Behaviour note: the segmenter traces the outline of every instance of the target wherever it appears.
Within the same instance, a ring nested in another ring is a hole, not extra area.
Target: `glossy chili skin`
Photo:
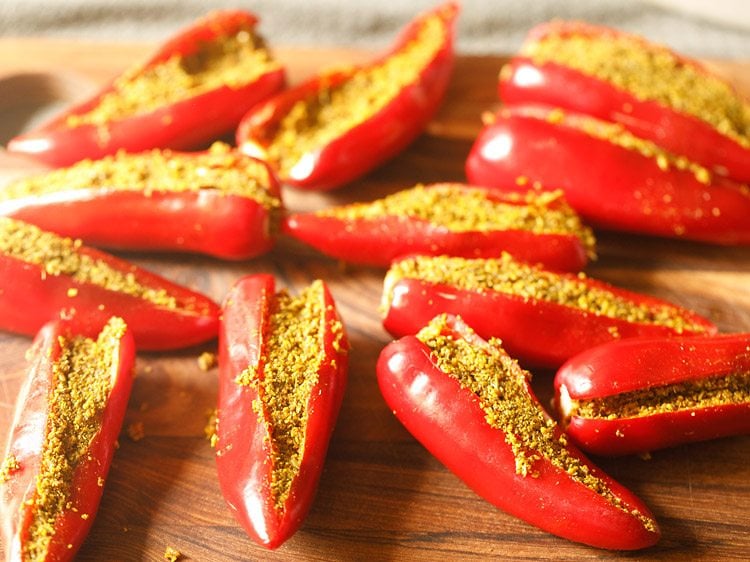
[[[289,214],[282,224],[282,231],[312,246],[327,255],[347,262],[386,267],[395,259],[410,254],[463,256],[472,258],[485,257],[496,257],[505,251],[527,263],[540,264],[555,271],[580,271],[588,262],[587,250],[579,236],[563,233],[538,233],[521,229],[455,231],[430,221],[410,216],[382,215],[376,218],[345,218],[309,212]],[[458,186],[462,189],[486,191],[488,200],[524,206],[524,202],[505,194],[472,186]]]
[[[514,105],[536,103],[564,108],[621,124],[637,136],[651,140],[669,151],[679,154],[741,182],[750,182],[750,150],[698,117],[679,111],[653,99],[641,98],[614,84],[565,65],[552,62],[538,63],[528,56],[516,55],[500,75],[499,94],[505,105]],[[591,37],[614,38],[628,35],[614,29],[587,24],[582,22],[558,21],[539,25],[530,31],[527,43],[539,42],[549,34],[573,37]],[[698,61],[672,53],[683,64],[693,67],[701,74],[718,79]],[[654,45],[642,38],[641,42],[644,52],[654,51]]]
[[[21,562],[26,559],[23,555],[24,541],[28,539],[28,530],[34,511],[33,501],[36,490],[36,481],[45,444],[47,419],[54,405],[50,403],[51,391],[55,383],[51,365],[59,358],[61,350],[59,338],[77,334],[65,322],[55,321],[44,326],[37,335],[30,351],[28,375],[17,400],[13,424],[10,430],[6,455],[12,454],[18,460],[19,468],[11,473],[8,481],[0,487],[0,512],[3,522],[3,539],[7,562]],[[129,328],[118,342],[116,370],[112,374],[112,383],[107,403],[101,415],[99,429],[87,447],[88,453],[75,468],[70,493],[71,507],[58,516],[45,561],[63,562],[73,559],[92,526],[115,449],[131,390],[136,347]],[[85,335],[97,336],[95,331]],[[86,519],[80,514],[90,514]]]
[[[237,146],[248,154],[263,159],[267,158],[267,148],[272,141],[282,120],[298,102],[317,100],[328,90],[354,78],[358,74],[380,64],[401,50],[416,37],[425,19],[438,15],[444,24],[445,39],[442,45],[420,72],[418,78],[406,86],[380,110],[329,142],[302,155],[288,173],[279,172],[281,181],[301,189],[316,190],[332,190],[356,179],[399,153],[421,134],[438,108],[447,88],[454,62],[453,40],[454,36],[453,25],[459,10],[458,4],[449,2],[417,18],[406,27],[388,54],[368,65],[333,71],[316,76],[297,86],[280,93],[252,109],[243,117],[237,132]]]
[[[561,393],[573,401],[597,399],[668,385],[707,381],[711,378],[750,373],[750,334],[730,334],[696,338],[642,338],[606,344],[583,352],[569,360],[558,372],[555,378],[555,402],[559,410],[562,405]],[[750,402],[727,403],[695,407],[634,417],[617,417],[610,419],[585,417],[572,412],[564,416],[567,434],[584,450],[596,455],[620,455],[646,452],[685,443],[750,433]]]
[[[595,119],[566,112],[562,119],[550,119],[550,108],[524,106],[501,110],[494,121],[480,133],[466,162],[466,173],[470,182],[503,190],[519,190],[516,181],[521,176],[544,187],[562,189],[568,202],[588,222],[600,228],[722,244],[750,245],[750,187],[714,175],[702,183],[692,171],[671,166],[664,170],[658,159],[593,136],[581,130],[580,121],[598,124]]]
[[[407,336],[390,344],[381,352],[377,365],[377,376],[381,392],[389,408],[410,433],[431,453],[481,497],[506,512],[553,534],[600,548],[629,550],[652,546],[659,538],[659,531],[649,531],[634,517],[616,508],[605,499],[574,479],[542,457],[533,464],[538,476],[522,476],[516,472],[516,459],[503,431],[490,425],[476,395],[438,367],[427,346],[414,336]],[[653,519],[647,507],[629,491],[596,468],[574,446],[569,445],[568,450],[606,484],[629,507]],[[467,330],[461,319],[451,319],[450,324],[457,335],[478,346],[487,346],[486,342]],[[539,403],[527,383],[528,400]],[[556,439],[563,431],[555,425],[554,432]]]
[[[276,215],[281,209],[272,209],[249,197],[221,192],[217,189],[203,186],[197,190],[174,191],[159,190],[159,186],[155,185],[147,191],[143,189],[125,189],[121,186],[84,189],[72,189],[11,199],[0,199],[0,215],[14,217],[61,235],[80,239],[94,246],[131,251],[170,251],[198,253],[230,260],[244,260],[269,252],[275,243]],[[268,194],[280,199],[279,185],[273,173],[268,169]],[[174,153],[181,159],[189,160],[194,156],[189,153]],[[249,157],[237,154],[233,157],[240,159]],[[143,153],[143,159],[150,158],[149,153]]]
[[[78,253],[100,261],[125,274],[132,274],[139,284],[158,290],[162,289],[177,300],[175,308],[157,304],[140,297],[107,289],[89,282],[80,282],[65,274],[57,275],[47,274],[43,267],[0,253],[0,329],[28,335],[32,335],[51,319],[64,317],[78,330],[90,332],[91,326],[100,326],[112,316],[119,316],[126,320],[140,350],[162,350],[183,348],[216,338],[218,331],[220,309],[211,299],[111,255],[82,245]]]
[[[50,166],[66,166],[85,158],[99,158],[122,149],[128,152],[138,152],[155,147],[181,150],[195,148],[233,130],[248,109],[283,88],[285,83],[284,69],[274,68],[249,83],[239,87],[227,85],[145,112],[110,121],[104,126],[89,124],[71,127],[67,123],[68,116],[85,114],[98,106],[103,96],[114,88],[111,84],[93,98],[68,110],[40,128],[12,139],[8,146],[9,151],[26,154]],[[166,42],[142,67],[148,68],[174,57],[194,53],[202,43],[233,34],[243,28],[254,28],[258,21],[256,15],[240,11],[223,11],[210,14]]]
[[[568,359],[589,348],[618,339],[652,335],[668,337],[677,334],[673,328],[662,325],[631,322],[625,319],[597,315],[581,309],[538,299],[533,299],[491,290],[469,290],[447,284],[434,283],[418,279],[402,278],[392,285],[384,288],[384,299],[389,296],[388,305],[384,312],[383,325],[388,332],[397,337],[416,333],[431,319],[441,312],[460,316],[483,338],[497,337],[511,356],[518,358],[522,363],[539,367],[558,368]],[[583,282],[590,287],[603,290],[636,304],[644,304],[650,307],[675,306],[657,298],[621,289],[587,277]],[[691,311],[675,307],[683,316],[700,328],[699,334],[713,334],[718,330],[713,323]]]
[[[259,415],[252,402],[260,400],[258,387],[236,383],[237,376],[249,367],[261,368],[268,344],[269,317],[275,293],[274,277],[264,273],[241,278],[231,290],[224,304],[219,339],[219,386],[216,461],[222,493],[233,515],[255,542],[269,549],[277,548],[298,530],[312,504],[322,470],[329,441],[343,397],[347,380],[348,346],[345,339],[338,350],[334,345],[335,338],[329,327],[339,319],[330,293],[325,289],[324,337],[318,343],[324,355],[318,374],[318,381],[312,391],[307,406],[307,422],[304,439],[304,450],[298,472],[294,478],[288,498],[281,509],[277,509],[271,491],[271,481],[273,466],[270,419],[266,411]]]

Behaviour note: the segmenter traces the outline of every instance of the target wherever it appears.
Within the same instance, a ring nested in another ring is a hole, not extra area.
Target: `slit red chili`
[[[345,390],[348,360],[348,341],[331,296],[323,281],[316,281],[294,298],[285,291],[275,292],[275,279],[266,273],[242,278],[231,290],[224,304],[219,342],[219,388],[216,455],[219,480],[224,497],[234,516],[254,541],[267,548],[277,548],[298,530],[311,506],[322,470],[329,441]]]
[[[97,160],[84,160],[68,168],[61,168],[43,175],[18,180],[0,191],[0,215],[15,217],[64,236],[79,238],[89,244],[117,249],[197,252],[227,259],[244,259],[260,255],[272,248],[282,206],[278,183],[267,165],[216,143],[209,152],[183,153],[157,149],[139,154],[120,153]]]
[[[2,519],[4,548],[8,562],[37,561],[61,562],[72,560],[89,532],[96,514],[116,445],[130,393],[135,356],[133,336],[120,318],[111,318],[93,340],[74,331],[64,322],[51,322],[39,332],[29,353],[29,367],[26,381],[19,395],[0,476],[0,515]]]
[[[500,95],[506,105],[537,103],[563,108],[620,124],[638,137],[652,141],[670,152],[684,156],[721,175],[726,175],[742,182],[750,182],[750,104],[732,85],[696,61],[677,54],[665,47],[617,30],[581,22],[557,21],[543,24],[532,29],[520,52],[501,72],[499,86]]]
[[[630,550],[648,547],[657,542],[661,532],[647,507],[636,497],[597,468],[569,443],[561,428],[546,414],[530,388],[530,375],[505,353],[498,340],[484,341],[460,319],[441,314],[414,336],[407,336],[387,346],[380,355],[377,366],[378,382],[385,401],[409,432],[447,467],[479,495],[497,507],[550,533],[600,548]]]
[[[267,161],[276,171],[282,181],[300,188],[315,190],[333,189],[353,180],[399,153],[421,133],[438,108],[446,90],[454,62],[453,43],[453,24],[459,10],[458,5],[449,2],[415,19],[403,32],[389,53],[369,64],[324,73],[281,93],[252,109],[242,120],[237,133],[237,145],[248,154]]]
[[[0,329],[32,335],[51,319],[64,317],[77,329],[85,330],[89,326],[100,326],[113,315],[124,317],[140,349],[155,350],[187,347],[215,338],[218,332],[219,307],[207,297],[178,285],[125,261],[83,245],[79,240],[62,237],[14,219],[0,217]]]
[[[382,306],[384,315],[383,325],[392,335],[401,336],[415,333],[439,312],[460,315],[482,338],[498,337],[511,355],[528,364],[546,367],[558,367],[568,359],[588,348],[618,339],[649,335],[710,334],[717,332],[713,323],[693,312],[660,299],[621,289],[579,274],[558,274],[519,262],[506,253],[499,258],[480,259],[440,256],[412,256],[394,262],[385,277]]]
[[[240,11],[214,12],[165,43],[146,63],[127,70],[95,97],[65,112],[40,128],[12,139],[8,146],[9,151],[27,154],[49,165],[66,166],[84,158],[98,159],[122,149],[128,152],[139,152],[153,148],[190,149],[197,148],[234,129],[247,109],[283,88],[285,80],[283,68],[271,58],[263,40],[254,32],[258,19],[255,15]]]
[[[750,334],[729,334],[695,338],[649,338],[610,343],[584,352],[569,360],[558,372],[555,379],[555,402],[567,432],[574,441],[585,450],[598,455],[618,455],[647,452],[684,443],[750,433]]]
[[[478,137],[466,162],[466,173],[470,182],[503,190],[525,190],[531,185],[543,189],[562,189],[568,202],[588,223],[602,228],[723,244],[750,244],[750,187],[713,174],[706,168],[684,157],[667,152],[652,142],[635,136],[620,125],[606,122],[584,115],[538,106],[503,108]]]
[[[370,203],[361,203],[331,208],[316,212],[291,214],[285,219],[283,231],[333,257],[350,262],[387,266],[396,258],[409,254],[452,255],[467,257],[497,257],[504,251],[527,263],[539,263],[553,270],[580,271],[595,254],[595,241],[592,231],[584,226],[559,193],[504,194],[483,188],[459,184],[435,184],[427,186],[419,185]]]

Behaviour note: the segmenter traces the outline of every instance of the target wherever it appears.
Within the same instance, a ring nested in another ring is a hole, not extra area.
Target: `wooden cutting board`
[[[485,560],[489,559],[570,560],[634,557],[592,549],[551,536],[507,515],[480,499],[415,441],[391,414],[380,396],[374,375],[377,356],[388,339],[377,313],[383,269],[343,266],[291,241],[283,240],[269,256],[243,263],[226,263],[208,258],[178,255],[127,255],[132,261],[220,300],[238,277],[261,271],[274,273],[282,286],[298,290],[319,277],[329,282],[352,341],[350,381],[315,503],[302,529],[275,553],[255,546],[230,516],[218,489],[212,451],[204,435],[206,412],[215,406],[217,373],[200,371],[196,357],[216,344],[174,353],[141,355],[125,425],[142,422],[146,436],[135,443],[123,433],[97,518],[78,559],[96,561],[160,560],[168,544],[182,552],[186,560],[207,561],[268,560]],[[664,530],[661,543],[636,557],[646,560],[747,559],[750,547],[750,437],[736,437],[656,452],[649,458],[596,459],[603,469],[641,496],[652,509]],[[594,277],[677,302],[713,319],[723,331],[750,331],[750,250],[599,232],[600,259],[587,270]],[[295,211],[372,198],[421,182],[463,180],[463,162],[480,127],[480,113],[496,105],[495,83],[503,58],[460,56],[445,104],[425,135],[393,161],[341,191],[325,195],[284,191],[287,206]],[[117,45],[31,39],[0,39],[0,145],[29,121],[90,94],[125,67],[149,53],[150,45]],[[24,355],[30,339],[0,333],[0,439],[4,444],[15,397],[25,372]],[[369,53],[335,50],[282,50],[277,55],[288,64],[292,83],[326,65],[364,60]],[[32,163],[0,153],[0,182],[36,171]],[[717,63],[712,65],[750,94],[750,63]],[[545,405],[551,394],[552,372],[535,372],[534,386]]]

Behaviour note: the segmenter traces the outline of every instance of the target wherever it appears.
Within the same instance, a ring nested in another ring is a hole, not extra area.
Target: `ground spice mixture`
[[[136,67],[125,73],[114,82],[112,90],[104,94],[97,106],[85,113],[68,116],[66,123],[70,128],[85,125],[106,125],[112,121],[151,112],[168,105],[192,98],[221,87],[237,89],[249,84],[264,74],[279,68],[279,64],[272,60],[261,38],[249,27],[210,41],[201,41],[195,51],[185,55],[175,54],[168,59],[149,67]]]
[[[42,267],[42,275],[56,276],[63,275],[69,276],[78,283],[89,283],[111,291],[122,293],[143,299],[160,306],[174,309],[178,307],[177,299],[162,289],[156,289],[140,284],[133,271],[124,271],[116,269],[103,261],[81,252],[82,241],[59,236],[18,220],[0,217],[0,253],[15,259]],[[76,292],[68,295],[75,298]]]
[[[502,348],[499,340],[493,338],[486,343],[470,342],[448,327],[446,315],[440,315],[418,333],[416,337],[429,348],[432,359],[439,369],[459,382],[461,386],[477,395],[488,425],[503,432],[506,443],[511,447],[515,460],[516,473],[525,477],[539,477],[534,468],[536,463],[544,459],[579,483],[594,491],[617,508],[638,518],[646,529],[655,531],[656,525],[653,520],[630,508],[612,492],[605,481],[591,472],[590,468],[569,452],[565,435],[545,412],[529,390],[530,373],[520,368],[517,362],[509,357]]]
[[[318,374],[324,355],[323,341],[324,331],[324,291],[322,282],[316,281],[294,298],[284,291],[279,292],[273,301],[264,351],[259,368],[252,367],[243,372],[237,379],[238,384],[253,386],[258,389],[259,402],[253,405],[259,416],[266,419],[270,428],[273,456],[273,467],[271,481],[271,491],[277,509],[282,510],[290,492],[292,482],[299,470],[304,451],[304,439],[307,425],[308,405],[312,391],[318,381]]]
[[[45,174],[21,179],[10,184],[0,192],[0,201],[40,196],[69,191],[94,189],[110,191],[141,191],[148,195],[165,192],[197,192],[203,190],[215,190],[219,193],[250,198],[269,209],[281,208],[280,198],[268,191],[272,181],[267,167],[259,161],[235,152],[226,144],[214,143],[209,151],[184,155],[167,150],[155,149],[141,154],[128,154],[122,151],[98,160],[85,159],[69,167],[56,169]]]
[[[671,412],[707,408],[729,404],[750,404],[750,373],[714,377],[634,391],[596,399],[574,401],[571,411],[566,415],[588,418],[614,419],[639,417]]]
[[[705,332],[705,328],[685,317],[680,309],[667,305],[658,306],[635,303],[602,288],[589,286],[585,274],[572,275],[556,274],[517,261],[505,252],[500,258],[486,259],[471,259],[443,256],[434,257],[418,256],[394,262],[387,274],[384,283],[384,304],[387,311],[395,283],[402,279],[415,279],[429,283],[450,285],[459,289],[481,292],[493,291],[530,300],[543,301],[578,309],[592,314],[631,322],[652,324],[669,327],[680,333],[686,330]]]
[[[60,353],[52,365],[53,382],[48,401],[50,409],[47,419],[43,449],[33,502],[33,519],[29,527],[29,537],[24,546],[24,558],[30,562],[44,560],[52,537],[56,520],[66,510],[71,508],[70,499],[72,480],[75,472],[88,450],[91,442],[100,430],[101,416],[106,406],[111,389],[113,371],[116,367],[119,354],[119,342],[127,328],[123,320],[119,318],[112,318],[95,340],[83,337],[59,338]]]

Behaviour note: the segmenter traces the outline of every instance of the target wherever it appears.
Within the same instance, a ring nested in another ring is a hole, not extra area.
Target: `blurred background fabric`
[[[397,31],[417,13],[436,5],[436,0],[391,1],[353,0],[123,0],[0,0],[0,36],[43,36],[118,41],[159,41],[212,9],[240,8],[256,12],[262,18],[260,30],[272,45],[303,46],[307,45],[353,47],[380,49],[388,46]],[[750,2],[743,0],[651,0],[645,1],[589,0],[554,1],[464,0],[458,31],[459,52],[475,54],[508,54],[517,50],[529,28],[536,24],[553,18],[578,19],[612,26],[642,35],[692,56],[714,58],[750,58]]]

